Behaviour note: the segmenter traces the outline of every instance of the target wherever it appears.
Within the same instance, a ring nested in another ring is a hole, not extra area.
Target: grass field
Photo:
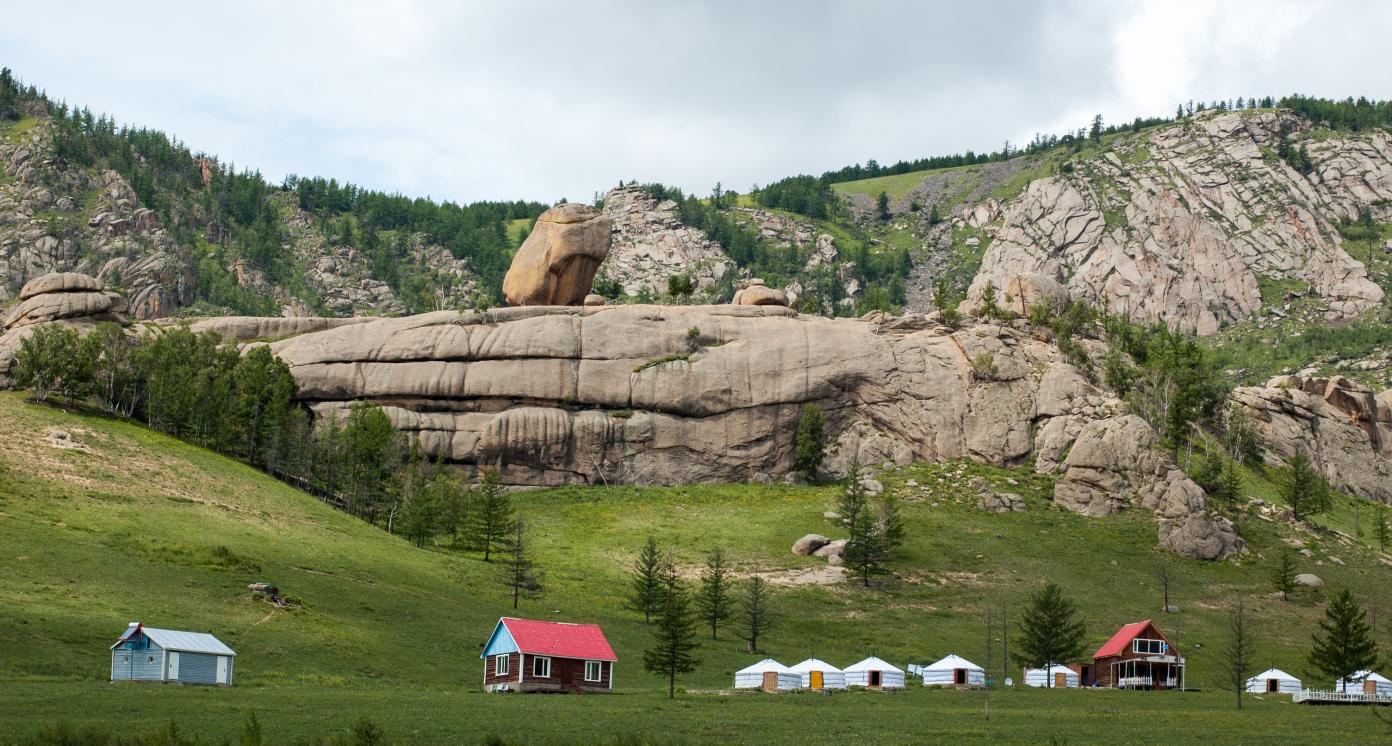
[[[121,723],[122,732],[158,729],[173,721],[187,732],[235,740],[251,708],[275,742],[341,733],[366,714],[400,741],[470,742],[493,732],[512,742],[559,743],[638,738],[652,742],[740,741],[826,743],[877,730],[895,742],[943,737],[1031,742],[1287,740],[1318,732],[1339,742],[1386,733],[1367,710],[1304,708],[1265,700],[1238,714],[1228,694],[993,691],[988,722],[983,694],[911,690],[901,695],[680,696],[674,703],[661,699],[659,679],[640,670],[648,634],[639,617],[622,609],[623,569],[650,533],[693,574],[703,551],[720,544],[743,573],[763,572],[780,586],[780,625],[760,647],[788,664],[815,655],[842,666],[873,653],[902,665],[957,652],[986,666],[985,613],[1008,607],[1015,619],[1025,597],[1046,579],[1057,580],[1079,604],[1095,644],[1123,623],[1159,614],[1159,568],[1173,569],[1172,601],[1182,610],[1158,620],[1190,657],[1189,684],[1213,691],[1224,611],[1244,597],[1258,619],[1260,662],[1304,675],[1310,633],[1322,612],[1318,593],[1287,602],[1269,599],[1264,559],[1287,530],[1253,518],[1241,524],[1253,552],[1239,560],[1213,564],[1172,559],[1155,551],[1155,524],[1140,514],[1093,520],[1052,508],[1049,477],[971,465],[919,466],[884,477],[887,487],[904,492],[909,537],[896,578],[870,591],[847,583],[798,585],[823,562],[794,556],[787,548],[806,532],[835,533],[820,515],[832,505],[835,487],[707,486],[668,488],[565,488],[519,494],[515,501],[534,529],[548,593],[542,601],[524,603],[524,616],[601,622],[619,656],[615,696],[491,697],[479,693],[479,651],[496,617],[508,610],[494,568],[446,546],[420,550],[234,462],[124,422],[27,404],[15,393],[0,395],[0,606],[6,613],[0,628],[0,742],[23,739],[58,721],[79,728]],[[224,689],[108,683],[110,642],[134,619],[156,626],[212,631],[239,651],[236,686]],[[1389,608],[1391,571],[1369,547],[1306,536],[1314,556],[1301,568]],[[755,660],[728,631],[702,646],[703,664],[679,683],[690,690],[728,687],[733,671]],[[1027,513],[1003,515],[978,511],[962,485],[973,477],[1022,494],[1031,506]],[[244,585],[260,579],[276,582],[301,607],[281,611],[252,600]],[[87,450],[55,448],[44,436],[55,427],[70,431]],[[1000,679],[1000,656],[992,645],[992,674]]]

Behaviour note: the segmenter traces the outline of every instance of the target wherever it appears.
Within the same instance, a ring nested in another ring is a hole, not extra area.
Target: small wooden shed
[[[864,687],[872,689],[902,689],[905,685],[904,671],[875,656],[872,656],[843,669],[848,687]]]
[[[1078,688],[1081,682],[1080,673],[1077,666],[1053,663],[1037,668],[1026,669],[1024,673],[1024,684],[1029,687],[1048,688]]]
[[[111,681],[150,681],[213,685],[231,685],[233,678],[233,661],[236,655],[234,651],[211,634],[144,627],[141,623],[133,622],[111,647]]]
[[[799,674],[802,678],[801,684],[804,689],[817,690],[847,689],[845,672],[819,659],[809,658],[791,667],[791,670]]]
[[[985,671],[979,666],[955,654],[950,654],[927,666],[920,667],[919,671],[925,686],[959,687],[984,687],[986,683]]]
[[[1376,673],[1366,670],[1362,670],[1345,679],[1338,680],[1335,684],[1335,691],[1358,692],[1366,694],[1392,695],[1392,681]]]
[[[792,691],[802,687],[802,676],[786,666],[771,658],[766,658],[758,662],[736,672],[734,683],[735,689],[760,689],[770,692]]]
[[[613,668],[618,658],[598,625],[555,622],[503,617],[499,619],[481,655],[484,666],[484,689],[489,692],[604,692],[613,689]]]
[[[1246,683],[1245,690],[1252,693],[1270,693],[1293,694],[1302,690],[1302,682],[1290,674],[1276,668],[1270,668],[1249,678]]]

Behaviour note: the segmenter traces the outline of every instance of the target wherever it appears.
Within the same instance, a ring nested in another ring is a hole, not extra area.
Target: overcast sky
[[[1085,125],[1097,111],[1109,121],[1172,113],[1180,100],[1291,93],[1392,98],[1387,49],[1392,33],[1392,1],[1143,1],[779,2],[452,2],[423,0],[300,2],[45,2],[11,3],[0,12],[0,63],[61,99],[174,134],[194,148],[279,179],[288,173],[333,176],[378,189],[459,201],[512,198],[586,200],[620,180],[659,181],[704,193],[717,181],[740,190],[795,173],[816,173],[872,158],[883,162],[974,149],[979,151]]]

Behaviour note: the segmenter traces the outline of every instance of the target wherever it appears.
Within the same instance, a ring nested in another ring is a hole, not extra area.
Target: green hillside
[[[1122,623],[1158,614],[1160,566],[1173,568],[1172,601],[1182,609],[1159,620],[1189,654],[1189,684],[1213,691],[1224,612],[1241,597],[1259,618],[1260,662],[1300,673],[1322,597],[1310,593],[1288,603],[1270,599],[1263,558],[1282,538],[1272,524],[1249,518],[1241,527],[1254,551],[1241,560],[1212,564],[1170,559],[1156,551],[1153,522],[1140,514],[1093,521],[1048,505],[1048,478],[969,465],[919,466],[886,478],[887,487],[916,496],[904,504],[909,536],[897,577],[880,590],[848,584],[794,585],[825,564],[788,553],[792,541],[808,531],[834,533],[820,516],[834,498],[835,487],[566,488],[519,494],[515,501],[536,532],[548,595],[523,607],[526,616],[601,622],[619,654],[616,695],[608,697],[487,696],[480,692],[478,650],[505,604],[492,567],[470,554],[414,547],[235,462],[123,422],[24,403],[19,394],[3,394],[0,408],[0,539],[6,571],[0,574],[0,706],[8,717],[0,743],[60,722],[78,729],[121,722],[124,733],[157,730],[175,721],[183,731],[212,738],[236,738],[250,708],[273,740],[343,734],[363,714],[400,740],[469,742],[491,732],[515,742],[591,742],[640,734],[655,742],[743,740],[756,728],[771,742],[829,742],[875,727],[908,738],[929,724],[968,739],[1039,740],[1040,725],[1085,741],[1104,727],[1114,738],[1151,738],[1163,732],[1230,742],[1295,727],[1350,738],[1374,734],[1382,725],[1362,709],[1312,709],[1260,700],[1238,715],[1227,694],[995,691],[989,723],[981,721],[982,694],[911,689],[903,695],[683,696],[664,701],[659,680],[640,669],[647,633],[639,617],[622,609],[623,569],[650,532],[693,574],[703,550],[722,545],[742,572],[761,571],[780,585],[781,621],[763,651],[789,663],[814,655],[844,666],[872,652],[897,663],[928,662],[952,651],[986,664],[984,615],[1008,605],[1015,619],[1025,596],[1047,578],[1060,582],[1080,605],[1096,644]],[[108,646],[127,621],[214,632],[239,651],[236,685],[230,689],[108,684]],[[1314,555],[1301,567],[1388,609],[1391,571],[1371,549],[1329,537],[1306,537]],[[729,633],[702,647],[703,666],[680,683],[692,690],[728,686],[734,670],[754,660]],[[974,477],[1024,494],[1030,511],[1006,515],[978,511],[963,484]],[[244,585],[259,578],[276,582],[300,606],[281,610],[252,599]],[[58,448],[47,435],[60,428],[85,449]],[[1346,524],[1352,516],[1346,504],[1330,520]],[[910,478],[931,490],[904,486]]]

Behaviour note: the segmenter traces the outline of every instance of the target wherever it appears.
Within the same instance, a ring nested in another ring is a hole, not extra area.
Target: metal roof
[[[162,648],[173,651],[235,656],[235,652],[211,634],[151,628],[133,622],[117,641],[116,646],[131,636],[134,631],[143,633]]]
[[[528,654],[593,660],[616,661],[616,656],[598,625],[555,622],[503,617],[500,622],[512,637],[519,650]]]

